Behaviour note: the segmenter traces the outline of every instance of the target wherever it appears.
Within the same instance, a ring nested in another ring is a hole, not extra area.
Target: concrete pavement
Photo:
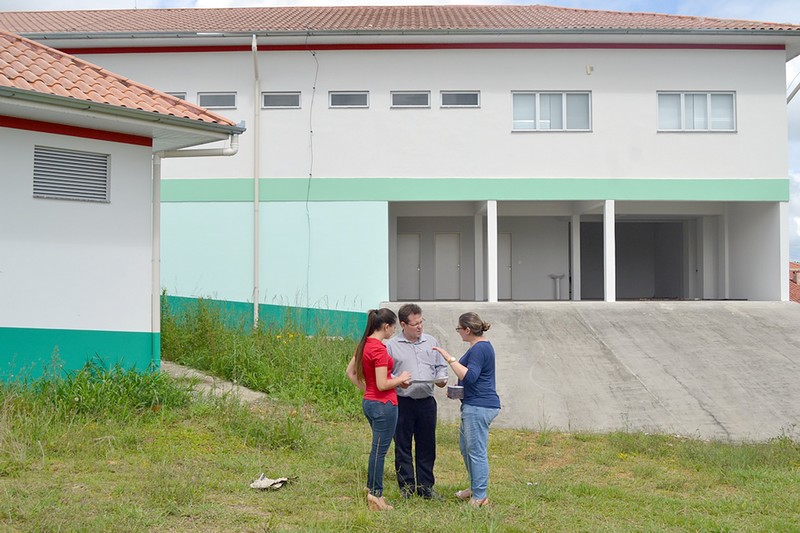
[[[497,353],[498,392],[504,407],[494,424],[504,427],[602,432],[622,429],[738,441],[765,440],[783,434],[800,434],[800,305],[788,302],[684,302],[522,302],[491,304],[480,302],[422,302],[425,329],[456,357],[468,349],[454,330],[459,314],[473,310],[493,326],[487,334]],[[459,401],[449,400],[437,389],[441,419],[457,419]],[[396,310],[402,303],[382,304]]]

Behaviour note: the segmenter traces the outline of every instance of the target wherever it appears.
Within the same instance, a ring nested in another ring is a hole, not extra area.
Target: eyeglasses
[[[456,327],[455,330],[458,331],[466,330],[469,328],[463,327]]]
[[[412,324],[413,323],[405,323],[407,326],[412,327],[417,327],[422,325],[424,321],[422,320],[421,320],[417,322]]]

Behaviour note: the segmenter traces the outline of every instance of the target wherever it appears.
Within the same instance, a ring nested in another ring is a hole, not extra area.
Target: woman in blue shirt
[[[458,361],[445,350],[439,347],[432,348],[441,353],[459,379],[459,384],[464,386],[464,394],[461,409],[460,448],[470,480],[470,488],[456,492],[456,498],[470,501],[471,506],[482,507],[488,503],[487,491],[489,477],[488,446],[489,426],[499,412],[501,405],[496,391],[495,374],[495,353],[491,343],[482,335],[490,328],[490,324],[486,323],[475,312],[461,314],[456,330],[463,341],[469,343],[470,347]]]

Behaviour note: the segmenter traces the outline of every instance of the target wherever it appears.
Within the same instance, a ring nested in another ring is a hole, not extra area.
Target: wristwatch
[[[454,358],[452,356],[448,362],[448,365],[452,365],[457,360]]]

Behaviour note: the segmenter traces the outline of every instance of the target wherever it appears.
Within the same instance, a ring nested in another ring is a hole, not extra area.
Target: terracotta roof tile
[[[236,126],[231,121],[197,106],[112,73],[97,66],[30,40],[0,31],[0,87],[8,87],[128,108],[228,126]]]
[[[444,5],[440,6],[377,6],[289,7],[192,9],[154,9],[38,12],[0,12],[0,28],[20,34],[56,33],[181,32],[233,32],[359,31],[510,30],[653,30],[703,30],[800,31],[800,25],[741,20],[642,13],[588,10],[537,5]]]

